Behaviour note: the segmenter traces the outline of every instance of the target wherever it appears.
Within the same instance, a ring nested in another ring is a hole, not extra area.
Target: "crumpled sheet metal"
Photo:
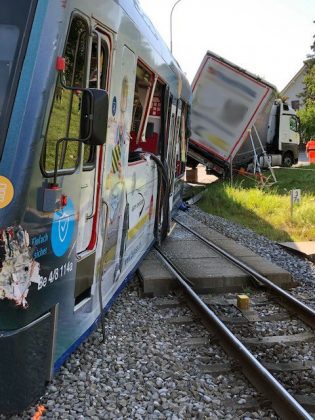
[[[31,283],[39,283],[40,279],[39,270],[39,263],[34,260],[32,256],[33,252],[30,246],[29,235],[21,226],[13,226],[0,231],[0,300],[7,299],[14,301],[19,306],[27,309],[27,297]]]

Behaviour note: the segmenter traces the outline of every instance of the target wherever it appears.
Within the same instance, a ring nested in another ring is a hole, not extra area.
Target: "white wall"
[[[281,94],[284,96],[288,97],[287,103],[291,106],[292,106],[292,101],[299,101],[299,109],[303,108],[303,100],[296,95],[298,95],[302,93],[304,89],[304,85],[303,80],[305,76],[306,70],[305,65],[293,78],[288,84],[282,91]]]

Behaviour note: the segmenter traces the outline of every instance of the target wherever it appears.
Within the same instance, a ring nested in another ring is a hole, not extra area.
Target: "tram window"
[[[84,170],[89,170],[94,168],[95,161],[96,157],[96,146],[88,145],[84,145],[83,162]]]
[[[106,89],[106,84],[108,67],[109,57],[109,51],[107,43],[103,39],[99,44],[99,40],[98,36],[94,35],[92,41],[91,56],[90,60],[89,83],[90,88]],[[96,146],[90,145],[84,145],[83,160],[83,166],[84,170],[90,170],[94,168],[96,156]]]
[[[0,1],[0,159],[1,159],[6,137],[7,130],[10,120],[10,115],[14,102],[16,89],[20,76],[26,50],[31,30],[37,2],[36,0],[11,0],[9,1]]]
[[[55,149],[57,140],[65,137],[80,138],[80,132],[81,93],[79,89],[85,87],[86,71],[86,63],[88,32],[88,28],[85,20],[78,16],[75,16],[72,21],[68,36],[64,54],[66,62],[65,80],[67,86],[78,88],[78,90],[71,90],[63,89],[61,85],[57,83],[56,89],[45,140],[45,145],[43,153],[43,167],[46,173],[53,171],[55,160]],[[74,141],[72,142],[63,142],[60,147],[58,167],[59,170],[72,170],[77,166],[79,159],[81,147],[79,142]]]
[[[163,96],[163,86],[154,74],[145,68],[140,64],[138,64],[137,69],[132,119],[130,138],[129,159],[131,161],[138,157],[134,152],[143,151],[143,152],[147,151],[156,154],[160,154],[160,147],[159,142],[161,127],[162,98]]]
[[[89,82],[89,87],[92,88],[97,88],[99,87],[98,68],[98,39],[95,35],[93,38],[91,53],[90,63]]]
[[[18,45],[18,41],[20,36],[20,31],[17,25],[6,25],[0,24],[0,38],[4,40],[5,38],[7,42],[1,42],[0,47],[0,117],[1,119],[2,110],[4,106],[6,97],[6,93],[8,89],[13,66],[14,59]]]
[[[142,134],[141,131],[142,127],[140,126],[143,124],[145,111],[147,107],[151,88],[152,82],[153,74],[138,64],[136,74],[136,80],[134,100],[132,122],[132,130],[136,135],[136,142],[138,143]]]

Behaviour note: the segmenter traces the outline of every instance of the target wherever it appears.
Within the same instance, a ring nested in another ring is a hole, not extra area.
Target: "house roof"
[[[301,68],[289,82],[282,90],[281,93],[282,95],[285,94],[288,89],[302,76],[304,76],[304,74],[306,70],[306,64],[304,64]]]

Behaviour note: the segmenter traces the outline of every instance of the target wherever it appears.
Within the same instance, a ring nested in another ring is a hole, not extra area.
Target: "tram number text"
[[[73,270],[73,263],[71,262],[67,262],[60,267],[56,268],[51,271],[50,272],[48,276],[40,276],[40,279],[38,285],[38,290],[39,290],[47,286],[48,283],[52,283],[65,276],[65,275]]]

